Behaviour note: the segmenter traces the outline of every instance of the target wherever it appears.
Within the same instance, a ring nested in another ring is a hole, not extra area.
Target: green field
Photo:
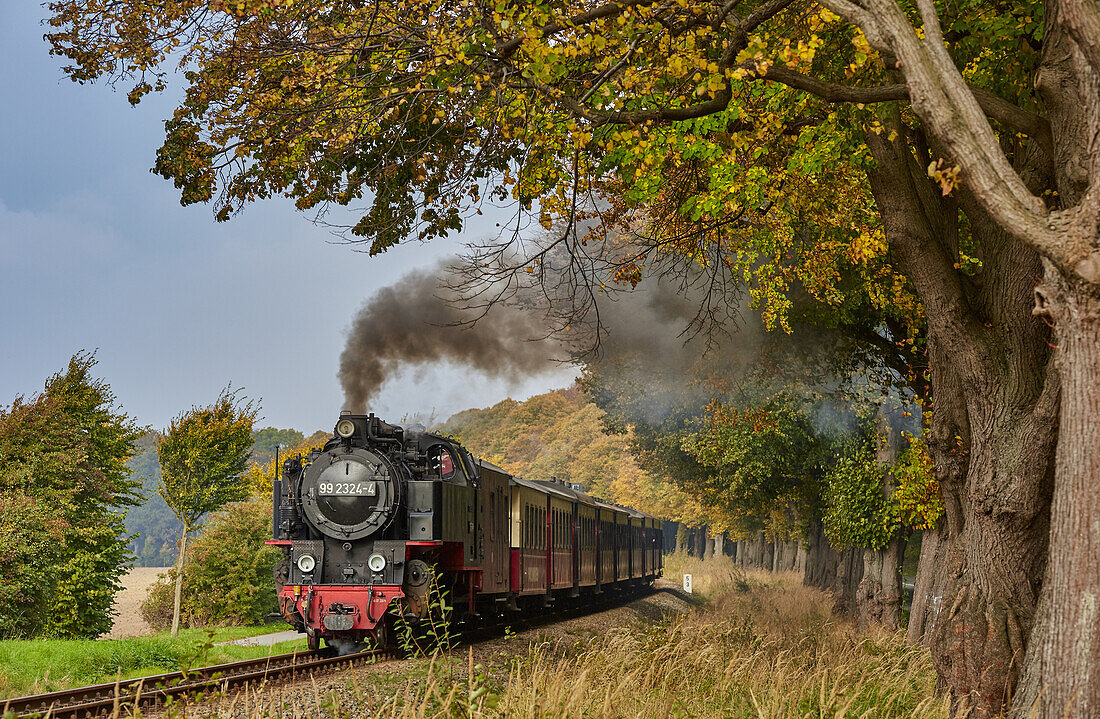
[[[268,626],[181,630],[175,640],[167,632],[149,636],[112,640],[0,640],[0,699],[148,675],[306,649],[304,638],[269,647],[212,646],[216,642],[285,630],[284,624]]]

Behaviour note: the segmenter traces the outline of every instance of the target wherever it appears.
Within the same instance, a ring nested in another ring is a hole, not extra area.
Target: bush
[[[832,545],[840,550],[850,547],[880,549],[889,543],[901,527],[897,500],[883,493],[883,481],[888,468],[878,463],[870,448],[865,446],[850,455],[841,457],[827,475],[823,521],[824,531]]]
[[[141,435],[134,421],[118,409],[108,384],[91,376],[96,361],[93,354],[81,353],[72,357],[66,370],[48,378],[43,391],[28,400],[17,396],[10,405],[0,407],[0,546],[0,637],[96,637],[110,630],[113,620],[113,602],[131,562],[121,510],[140,501],[126,463],[133,452],[133,442]]]
[[[280,551],[263,543],[270,535],[271,510],[268,498],[254,498],[230,505],[208,521],[202,533],[189,547],[185,566],[181,605],[181,625],[187,627],[254,624],[263,622],[267,615],[276,608],[273,568]],[[141,609],[143,618],[153,627],[163,629],[171,627],[175,570],[172,569],[155,583]]]
[[[0,639],[25,638],[37,632],[45,623],[53,590],[59,579],[55,558],[65,541],[65,533],[69,526],[58,508],[16,490],[10,493],[0,493]]]

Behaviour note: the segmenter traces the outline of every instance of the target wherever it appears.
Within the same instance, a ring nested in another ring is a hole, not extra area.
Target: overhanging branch
[[[825,82],[781,66],[773,65],[763,74],[762,78],[811,93],[831,103],[857,103],[870,104],[893,101],[910,101],[909,87],[903,83],[883,86],[861,87]],[[1050,126],[1046,119],[982,89],[968,86],[985,115],[1012,131],[1025,134],[1035,139],[1049,158],[1053,158],[1053,147]]]

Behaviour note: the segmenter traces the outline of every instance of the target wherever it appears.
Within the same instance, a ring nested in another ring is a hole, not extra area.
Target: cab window
[[[454,478],[456,473],[456,461],[451,452],[444,445],[436,445],[429,450],[429,467],[437,473],[444,480],[450,480]]]

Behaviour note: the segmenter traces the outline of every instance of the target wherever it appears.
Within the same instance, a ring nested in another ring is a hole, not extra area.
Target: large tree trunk
[[[963,390],[957,375],[951,369],[947,355],[936,342],[929,340],[928,356],[932,367],[933,394],[935,398],[934,419],[930,427],[927,442],[944,506],[944,515],[935,528],[925,531],[923,535],[907,635],[911,642],[927,643],[942,609],[944,592],[954,579],[951,557],[961,534],[964,522],[963,497],[968,467],[968,455],[960,449],[970,445],[970,430]]]
[[[833,595],[835,611],[844,614],[850,613],[855,607],[856,591],[862,576],[862,564],[860,551],[855,549],[837,550],[829,543],[825,536],[820,520],[811,523],[806,542],[806,559],[803,577],[803,584],[826,590]]]
[[[858,586],[856,600],[861,625],[877,624],[894,631],[901,626],[902,599],[901,584],[901,566],[906,544],[906,530],[899,528],[893,539],[882,549],[863,549],[863,576]],[[880,465],[891,466],[896,463],[901,448],[902,438],[899,430],[892,425],[889,415],[881,405],[876,420],[876,460]],[[894,494],[896,486],[892,472],[887,470],[880,489],[887,501]]]
[[[175,568],[175,575],[174,598],[171,635],[173,637],[178,636],[180,618],[183,575],[186,557],[185,555],[189,528],[184,525],[181,537],[178,556]]]
[[[859,613],[860,624],[866,626],[874,624],[882,626],[892,631],[901,628],[902,605],[901,580],[901,565],[907,540],[902,536],[897,536],[886,547],[877,550],[867,549],[863,550],[863,575],[857,588],[856,601]]]
[[[1035,312],[1055,325],[1056,360],[1062,384],[1048,563],[1013,718],[1047,716],[1077,719],[1100,716],[1100,439],[1100,269],[1095,262],[1100,246],[1100,10],[1095,2],[1064,0],[1045,4],[1044,59],[1035,81],[1049,109],[1055,150],[1055,172],[1060,208],[1078,207],[1082,220],[1063,229],[1063,246],[1085,249],[1086,256],[1070,271],[1044,260],[1044,282],[1037,288]]]
[[[937,553],[942,564],[922,574],[916,600],[917,625],[910,634],[924,635],[941,680],[960,708],[969,708],[976,717],[992,716],[1002,712],[1016,685],[1038,594],[1046,555],[1058,380],[1048,365],[1047,330],[1031,316],[1031,294],[1040,266],[1037,254],[992,224],[964,190],[958,194],[983,260],[998,271],[973,278],[954,272],[958,210],[952,201],[943,201],[905,145],[881,136],[867,137],[878,165],[868,173],[894,258],[913,283],[927,311],[933,402],[929,443],[948,514],[924,551],[925,558]],[[965,475],[954,472],[955,462],[966,462]]]
[[[981,714],[1001,706],[991,694],[1011,695],[1014,673],[1002,670],[1006,652],[973,654],[975,629],[981,645],[1028,635],[1026,599],[1039,589],[1031,574],[1044,563],[1032,558],[1051,549],[1019,700],[1013,705],[1013,716],[1090,717],[1100,712],[1100,642],[1095,617],[1100,575],[1097,565],[1100,535],[1096,481],[1100,468],[1096,411],[1100,408],[1100,338],[1095,327],[1100,313],[1100,8],[1094,0],[1050,0],[1043,5],[1042,63],[1033,77],[1043,101],[1026,149],[1011,140],[1011,132],[995,137],[982,106],[950,55],[931,2],[920,4],[924,33],[919,37],[894,0],[825,1],[828,6],[862,27],[867,36],[904,76],[915,113],[942,150],[936,154],[958,164],[961,194],[970,197],[988,215],[968,214],[1043,255],[1047,265],[1037,309],[1055,319],[1063,394],[1057,425],[1043,414],[1053,405],[1057,379],[1050,374],[1033,404],[1006,401],[1005,389],[1023,389],[1022,377],[1000,361],[997,344],[982,342],[994,369],[1007,368],[991,383],[969,371],[965,384],[989,395],[991,403],[968,397],[974,453],[966,487],[960,589],[943,595],[947,618],[932,633],[933,652],[946,625],[961,614],[965,621],[951,628],[965,650],[960,655],[985,661],[973,669],[956,666],[958,674],[982,676],[965,680]],[[1056,183],[1036,186],[1019,166],[1020,158],[1035,145],[1046,147]],[[1046,459],[1044,435],[1052,435],[1059,426],[1053,501],[1044,511],[1045,480],[1034,481]],[[997,272],[988,279],[1012,278],[1018,268],[1004,255],[989,265]],[[996,327],[1017,350],[1029,333],[1016,327]],[[1033,535],[1049,521],[1050,530],[1039,544]],[[1024,571],[1013,571],[1008,561],[1025,560]],[[926,304],[930,321],[944,309]],[[1019,659],[1020,642],[1008,660]],[[1018,468],[1025,477],[1004,473]],[[1000,689],[987,679],[1004,680]],[[984,617],[972,612],[984,604]]]
[[[797,560],[800,542],[789,538],[783,541],[777,541],[775,545],[775,558],[773,566],[773,571],[780,572],[790,572],[795,571],[797,564]]]
[[[725,533],[720,533],[714,536],[714,555],[717,557],[721,557],[725,556],[726,552]]]
[[[1048,267],[1048,280],[1042,288],[1041,308],[1056,320],[1058,349],[1057,359],[1062,385],[1059,441],[1056,455],[1055,486],[1051,510],[1050,556],[1025,667],[1025,675],[1013,713],[1013,717],[1059,717],[1082,718],[1100,716],[1100,516],[1100,297],[1095,288],[1071,284]]]

